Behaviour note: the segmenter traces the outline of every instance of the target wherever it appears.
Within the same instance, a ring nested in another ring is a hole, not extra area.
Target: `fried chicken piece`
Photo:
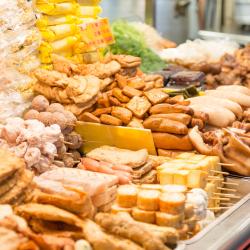
[[[169,248],[165,246],[163,242],[160,238],[156,237],[152,237],[152,233],[144,227],[138,224],[136,221],[128,220],[121,215],[117,214],[116,215],[112,214],[110,214],[100,213],[96,215],[95,220],[98,224],[102,226],[104,229],[110,233],[129,239],[137,243],[147,250],[168,250]]]
[[[141,63],[141,58],[139,57],[137,57],[129,55],[113,55],[112,54],[111,59],[116,61],[120,64],[122,68],[130,68],[139,67]]]
[[[33,203],[29,203],[16,207],[16,208],[15,212],[19,215],[23,217],[28,220],[31,219],[36,219],[45,221],[56,222],[60,222],[64,223],[68,225],[74,226],[81,229],[82,227],[82,221],[75,215],[71,213],[51,205],[37,204]]]
[[[57,71],[51,71],[44,69],[38,68],[40,69],[35,70],[34,74],[38,81],[43,84],[53,87],[59,87],[64,88],[68,86],[71,79],[72,78],[68,78],[66,74],[61,73]]]
[[[59,72],[64,73],[68,76],[71,76],[78,72],[78,66],[73,63],[73,62],[69,60],[64,57],[54,54],[52,54],[51,57],[52,57],[52,61],[54,70]]]
[[[112,76],[116,74],[121,69],[121,65],[117,62],[113,60],[105,64],[100,62],[98,62],[91,64],[85,64],[79,65],[79,71],[81,75],[92,75],[97,77],[101,79],[104,79]]]

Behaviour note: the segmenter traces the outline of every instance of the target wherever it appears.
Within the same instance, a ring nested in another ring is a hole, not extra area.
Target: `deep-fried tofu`
[[[145,92],[144,93],[144,94],[153,105],[164,102],[168,97],[168,94],[167,94],[160,89],[152,89],[152,90]]]
[[[135,96],[126,104],[127,108],[132,111],[134,115],[138,118],[142,118],[150,108],[151,106],[150,102],[148,101],[146,97],[141,97]]]

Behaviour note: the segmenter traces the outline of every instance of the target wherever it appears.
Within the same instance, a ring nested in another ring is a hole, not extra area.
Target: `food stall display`
[[[216,43],[198,40],[178,46],[161,38],[157,32],[141,23],[119,21],[112,26],[117,43],[110,46],[105,56],[103,49],[114,42],[107,19],[98,17],[101,11],[98,0],[37,0],[32,3],[37,15],[36,25],[32,5],[22,0],[0,2],[0,43],[1,71],[0,148],[0,246],[5,250],[104,250],[108,249],[137,250],[169,250],[191,241],[200,234],[205,234],[207,226],[218,221],[217,217],[236,203],[241,198],[237,192],[237,184],[227,178],[231,172],[245,178],[250,177],[249,122],[250,94],[249,83],[249,47],[239,48],[234,42],[220,41]],[[86,128],[83,124],[112,127],[108,134],[112,138],[112,131],[123,134],[120,129],[147,132],[152,139],[153,151],[146,149],[147,137],[141,139],[142,143],[137,149],[117,147],[107,140],[99,146],[85,152],[83,145],[91,142],[76,132]],[[236,77],[236,81],[227,81],[224,74]],[[130,50],[133,43],[138,50],[136,55]],[[168,67],[158,54],[171,63]],[[201,91],[204,84],[213,89]],[[126,40],[122,40],[127,31],[131,36]],[[152,35],[153,41],[149,42],[148,34]],[[216,84],[208,84],[211,77]],[[122,50],[122,43],[128,47]],[[38,58],[40,52],[41,66]]]
[[[44,64],[44,68],[51,68],[52,54],[60,54],[78,63],[97,61],[99,57],[98,49],[102,48],[107,45],[113,43],[113,37],[110,31],[108,20],[104,18],[100,18],[99,15],[103,9],[98,5],[100,1],[79,1],[75,0],[61,1],[42,1],[38,0],[34,2],[35,9],[38,13],[39,17],[37,21],[37,27],[39,28],[42,38],[42,42],[39,49],[40,61]]]

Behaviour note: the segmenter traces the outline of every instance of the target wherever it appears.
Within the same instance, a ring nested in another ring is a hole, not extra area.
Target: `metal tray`
[[[205,228],[199,233],[191,239],[184,241],[180,242],[176,249],[177,250],[225,250],[246,249],[250,249],[250,186],[250,182],[249,178],[239,178],[240,185],[239,185],[241,193],[248,192],[243,198],[228,210],[221,215],[212,223]],[[245,244],[248,245],[241,248],[238,248]]]

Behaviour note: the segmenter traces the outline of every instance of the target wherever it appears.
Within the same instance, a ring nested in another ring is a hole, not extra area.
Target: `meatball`
[[[32,102],[31,107],[36,110],[40,112],[46,111],[46,110],[49,106],[49,102],[44,96],[40,95],[39,95],[35,97]]]

